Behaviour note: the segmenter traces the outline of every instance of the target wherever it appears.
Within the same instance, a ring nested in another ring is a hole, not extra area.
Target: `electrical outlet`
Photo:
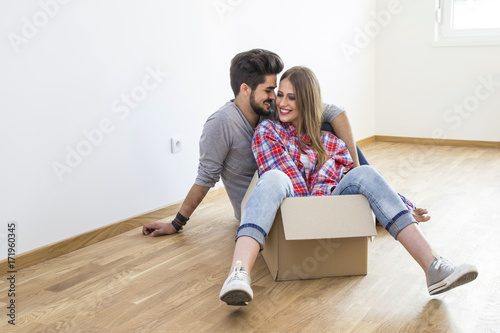
[[[181,151],[182,149],[182,142],[180,137],[174,137],[172,138],[171,139],[171,152],[173,153],[177,153]]]

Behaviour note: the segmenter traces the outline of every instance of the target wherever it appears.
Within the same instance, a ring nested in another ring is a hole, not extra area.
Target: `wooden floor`
[[[15,329],[7,323],[8,281],[3,277],[0,283],[0,332],[303,332],[500,332],[500,219],[498,207],[500,200],[500,150],[375,142],[362,147],[368,160],[386,176],[397,190],[432,212],[432,220],[420,226],[439,253],[456,263],[474,263],[480,271],[476,281],[436,297],[428,296],[424,273],[398,243],[379,227],[377,237],[369,246],[368,275],[364,276],[275,283],[260,255],[251,276],[255,299],[246,307],[230,307],[219,303],[218,294],[228,272],[234,244],[233,238],[238,225],[227,198],[221,197],[204,204],[196,211],[184,232],[173,236],[154,238],[144,236],[136,229],[71,253],[22,270],[17,274],[16,289],[17,316]]]

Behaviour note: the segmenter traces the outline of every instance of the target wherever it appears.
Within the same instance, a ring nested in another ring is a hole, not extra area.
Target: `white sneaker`
[[[441,257],[435,259],[429,268],[427,276],[427,282],[429,294],[432,295],[443,293],[461,285],[473,281],[478,276],[478,272],[475,266],[468,264],[457,266],[445,259]]]
[[[250,275],[243,269],[241,261],[237,261],[235,266],[233,270],[226,280],[220,292],[219,299],[227,303],[227,305],[238,306],[246,306],[248,302],[253,299],[253,292],[250,286],[251,280]]]

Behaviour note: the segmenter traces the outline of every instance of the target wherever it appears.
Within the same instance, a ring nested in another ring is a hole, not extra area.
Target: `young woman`
[[[320,131],[322,107],[319,83],[313,72],[306,67],[293,67],[284,73],[280,80],[276,102],[279,121],[264,120],[255,131],[252,147],[258,166],[260,178],[246,205],[236,237],[236,242],[231,273],[226,280],[219,295],[220,299],[230,305],[245,305],[254,298],[250,283],[250,273],[257,257],[272,226],[276,212],[284,198],[293,196],[362,194],[366,196],[378,220],[392,236],[401,243],[426,273],[428,290],[431,295],[444,292],[475,279],[478,274],[476,267],[468,264],[457,266],[443,258],[435,255],[411,213],[411,209],[376,170],[370,166],[362,166],[352,169],[352,161],[345,144],[332,134]],[[314,221],[306,221],[305,227],[314,228]]]

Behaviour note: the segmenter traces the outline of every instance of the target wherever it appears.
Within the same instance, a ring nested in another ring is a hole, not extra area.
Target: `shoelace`
[[[442,260],[441,257],[437,258],[437,261],[435,265],[434,266],[434,267],[437,271],[440,267],[442,262]]]
[[[435,263],[434,267],[437,271],[442,265],[446,270],[454,269],[453,268],[455,265],[447,260],[441,257],[440,256],[437,260],[436,265]]]
[[[245,278],[245,274],[242,273],[246,273],[242,267],[242,265],[241,261],[237,261],[233,271],[234,274],[233,279],[236,278],[240,280],[244,280]]]

